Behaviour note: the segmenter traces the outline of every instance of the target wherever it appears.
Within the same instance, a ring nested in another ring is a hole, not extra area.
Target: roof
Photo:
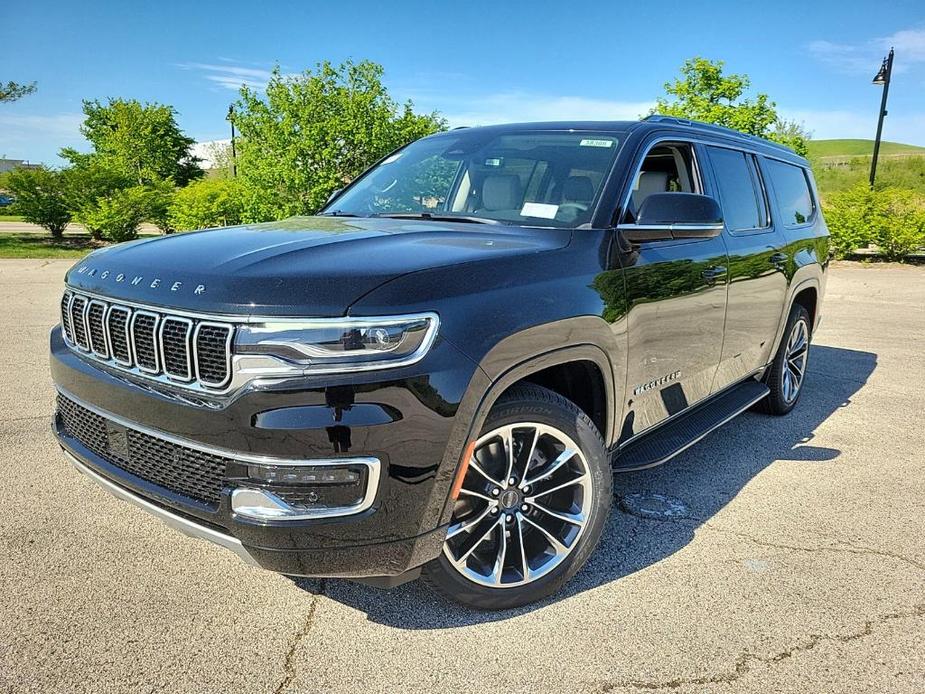
[[[753,149],[763,150],[770,155],[799,162],[805,164],[806,160],[784,145],[756,136],[722,126],[669,116],[651,115],[637,121],[559,121],[516,123],[481,126],[476,127],[480,130],[503,132],[539,130],[564,130],[610,132],[624,132],[670,128],[686,131],[690,134],[698,133],[736,141]]]

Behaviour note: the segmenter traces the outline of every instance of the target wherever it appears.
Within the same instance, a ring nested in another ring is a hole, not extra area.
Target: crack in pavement
[[[302,627],[295,633],[287,650],[284,660],[284,677],[274,691],[274,694],[281,694],[286,691],[295,679],[296,671],[294,660],[296,652],[304,639],[309,633],[312,627],[317,608],[324,593],[325,583],[321,580],[319,593],[314,596]]]
[[[603,694],[614,691],[619,687],[647,690],[677,689],[688,685],[697,686],[734,683],[752,670],[752,663],[756,662],[770,666],[777,664],[794,656],[811,650],[821,643],[826,642],[848,643],[862,639],[873,634],[875,627],[891,621],[925,616],[925,604],[917,604],[910,611],[888,613],[873,619],[866,620],[862,629],[853,633],[838,635],[811,634],[806,641],[769,656],[762,656],[744,651],[736,660],[733,669],[727,672],[693,678],[677,678],[673,680],[657,682],[630,680],[606,684],[599,691]]]

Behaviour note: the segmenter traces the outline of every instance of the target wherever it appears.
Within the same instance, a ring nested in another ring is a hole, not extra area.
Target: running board
[[[629,442],[624,448],[615,450],[612,455],[612,468],[618,472],[627,472],[656,466],[666,462],[688,448],[762,399],[769,393],[769,388],[764,384],[751,379],[734,387],[653,430]]]

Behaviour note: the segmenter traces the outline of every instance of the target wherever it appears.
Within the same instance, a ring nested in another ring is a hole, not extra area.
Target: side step
[[[765,384],[749,379],[668,422],[630,442],[624,448],[613,451],[612,464],[614,471],[625,472],[649,468],[665,463],[765,397],[770,391]]]

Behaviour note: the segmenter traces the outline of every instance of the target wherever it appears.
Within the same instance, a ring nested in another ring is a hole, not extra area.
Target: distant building
[[[26,160],[0,158],[0,173],[4,173],[18,168],[29,169],[37,169],[42,167],[38,164],[30,163]]]

